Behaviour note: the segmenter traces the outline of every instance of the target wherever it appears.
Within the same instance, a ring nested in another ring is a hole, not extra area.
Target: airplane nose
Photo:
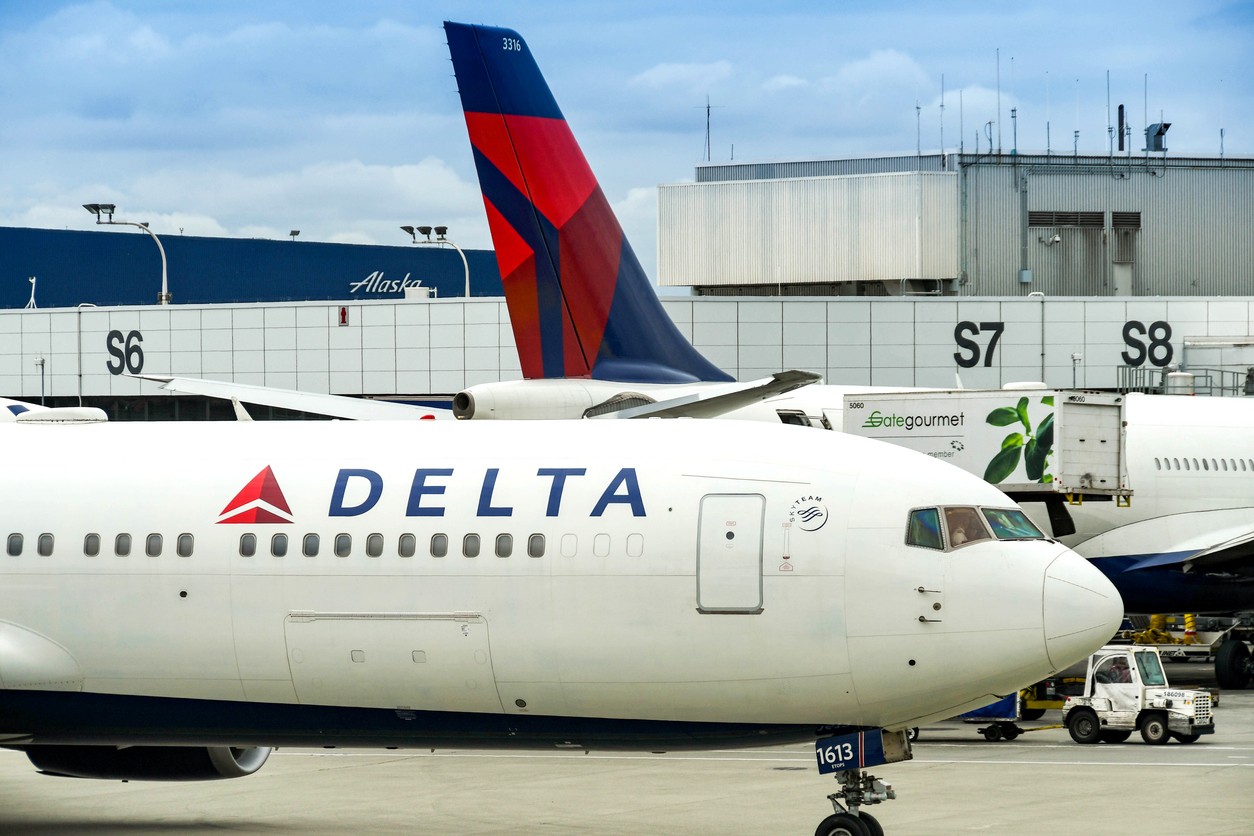
[[[1123,602],[1116,588],[1104,575],[1087,560],[1068,549],[1052,561],[1045,570],[1043,585],[1043,620],[1046,649],[1051,663],[1058,671],[1083,659],[1106,643],[1118,630],[1123,618]]]

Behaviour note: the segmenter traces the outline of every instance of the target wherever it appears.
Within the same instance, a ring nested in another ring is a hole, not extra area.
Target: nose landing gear
[[[833,774],[842,789],[828,796],[835,813],[823,820],[816,831],[816,836],[883,836],[884,831],[876,819],[860,808],[897,798],[892,787],[867,772],[866,768],[913,758],[906,731],[888,732],[878,728],[815,741],[820,774]]]
[[[884,836],[884,830],[873,816],[859,809],[863,806],[895,799],[896,795],[891,786],[860,769],[836,773],[836,779],[842,786],[842,791],[828,795],[836,813],[823,820],[816,831],[816,836]]]

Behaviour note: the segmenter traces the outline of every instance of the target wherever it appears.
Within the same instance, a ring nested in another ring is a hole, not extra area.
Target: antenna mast
[[[1000,48],[996,49],[996,64],[997,70],[996,74],[997,98],[997,150],[999,157],[1001,154],[1002,147],[1001,136],[1001,114],[1000,91]],[[990,154],[991,152],[991,134],[990,136]]]

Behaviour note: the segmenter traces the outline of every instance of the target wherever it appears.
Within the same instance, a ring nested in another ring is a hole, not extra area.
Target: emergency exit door
[[[705,613],[761,613],[763,605],[762,582],[763,527],[765,498],[757,494],[710,494],[702,498],[699,517],[697,567],[697,598],[699,611]]]

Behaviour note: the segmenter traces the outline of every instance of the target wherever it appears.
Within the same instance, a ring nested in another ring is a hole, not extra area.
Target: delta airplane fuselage
[[[899,728],[964,711],[1067,666],[1108,640],[1123,610],[1111,585],[1083,559],[1047,538],[908,545],[912,510],[1014,508],[1006,496],[973,476],[910,451],[849,436],[759,424],[687,421],[585,422],[91,424],[79,426],[0,424],[7,473],[0,495],[0,745],[87,743],[235,746],[290,744],[673,746],[811,735],[820,724]]]

